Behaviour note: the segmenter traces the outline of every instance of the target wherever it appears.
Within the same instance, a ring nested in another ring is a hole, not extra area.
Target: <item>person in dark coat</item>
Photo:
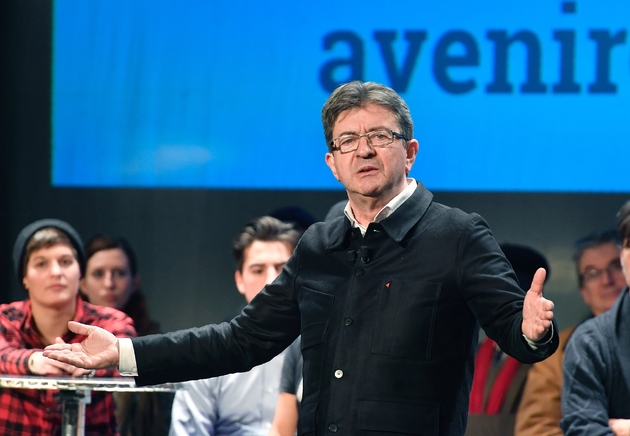
[[[605,435],[626,436],[630,434],[630,297],[627,286],[611,309],[596,317],[588,320],[577,327],[567,344],[563,365],[562,417],[560,425],[566,436],[587,435]],[[618,212],[618,232],[622,243],[621,262],[626,281],[630,286],[630,200]]]

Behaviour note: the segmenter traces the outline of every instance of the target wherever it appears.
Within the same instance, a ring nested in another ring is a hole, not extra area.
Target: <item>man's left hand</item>
[[[530,288],[527,292],[524,301],[523,312],[522,333],[529,339],[533,341],[538,341],[542,339],[551,327],[551,321],[553,318],[553,313],[554,303],[550,300],[544,298],[542,294],[543,286],[546,276],[546,270],[540,267],[535,274]]]

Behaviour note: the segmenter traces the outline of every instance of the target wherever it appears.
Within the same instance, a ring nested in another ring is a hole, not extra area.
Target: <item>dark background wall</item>
[[[230,252],[231,238],[245,222],[282,206],[295,205],[304,207],[318,219],[323,219],[329,207],[344,196],[343,191],[249,191],[109,189],[58,189],[50,186],[50,118],[51,2],[47,0],[0,1],[0,297],[3,302],[24,298],[25,294],[19,287],[13,271],[11,253],[14,240],[21,228],[34,220],[46,217],[56,217],[72,223],[85,240],[98,231],[127,237],[137,252],[143,290],[147,296],[151,315],[169,330],[220,321],[243,301],[233,285],[234,267]],[[570,260],[572,241],[593,230],[614,227],[616,211],[630,195],[620,194],[583,194],[435,192],[435,200],[471,212],[478,212],[487,219],[498,241],[528,244],[546,254],[551,262],[552,274],[545,293],[555,301],[558,320],[562,327],[579,320],[586,313],[578,292],[574,268]],[[577,156],[566,165],[582,165],[588,172],[588,161],[582,156]],[[505,162],[520,171],[536,172],[536,168],[519,168],[518,162]],[[325,148],[322,140],[322,166]]]

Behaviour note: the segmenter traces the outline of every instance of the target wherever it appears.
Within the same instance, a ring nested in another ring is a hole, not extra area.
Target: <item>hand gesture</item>
[[[546,272],[544,268],[539,268],[535,274],[530,288],[527,292],[524,301],[523,312],[522,333],[529,339],[533,341],[537,341],[543,338],[549,329],[553,318],[553,311],[554,305],[552,301],[544,298],[542,294],[543,285],[546,277]]]
[[[114,335],[102,328],[83,324],[71,320],[68,324],[68,328],[72,331],[78,334],[88,336],[80,343],[67,344],[62,341],[48,346],[44,349],[43,356],[55,360],[73,365],[79,368],[90,369],[101,369],[113,367],[117,367],[119,358],[118,341]]]
[[[28,366],[30,372],[36,375],[56,375],[60,376],[65,375],[71,375],[77,377],[83,376],[91,373],[91,370],[82,369],[70,364],[58,361],[45,357],[41,351],[36,351],[29,357]],[[55,344],[64,344],[65,342],[60,338],[56,338]]]

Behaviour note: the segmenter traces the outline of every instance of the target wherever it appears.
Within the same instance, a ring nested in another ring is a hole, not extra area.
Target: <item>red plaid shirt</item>
[[[60,391],[0,388],[0,434],[56,435],[61,433],[61,406],[53,397]],[[28,360],[32,353],[44,349],[44,344],[34,325],[29,299],[0,305],[0,373],[14,375],[33,375],[28,369]],[[86,324],[102,327],[118,337],[136,337],[133,321],[122,312],[112,308],[95,306],[77,298],[77,310],[73,320]],[[117,435],[112,394],[105,392],[91,392],[91,404],[86,405],[85,435]],[[67,343],[78,343],[86,337],[69,332],[62,339]],[[95,376],[107,377],[118,376],[117,370],[97,370]]]

